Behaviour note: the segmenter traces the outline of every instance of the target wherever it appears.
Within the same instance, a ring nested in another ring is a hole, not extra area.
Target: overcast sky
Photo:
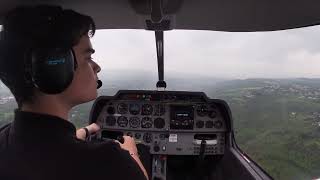
[[[299,77],[320,77],[320,26],[275,32],[238,33],[207,31],[190,31],[178,30],[165,32],[165,73],[174,75],[185,74],[223,78],[276,78]],[[96,50],[94,57],[101,66],[103,71],[112,71],[121,69],[142,70],[150,70],[157,74],[157,64],[154,32],[142,30],[98,30],[92,40],[93,45]]]

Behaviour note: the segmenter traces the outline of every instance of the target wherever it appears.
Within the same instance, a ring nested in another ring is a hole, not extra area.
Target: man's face
[[[74,74],[73,80],[70,86],[62,93],[64,98],[73,106],[93,100],[97,97],[97,78],[98,80],[97,74],[101,69],[99,65],[92,60],[92,55],[94,52],[92,45],[88,36],[82,36],[78,44],[73,47],[78,65],[76,70]]]

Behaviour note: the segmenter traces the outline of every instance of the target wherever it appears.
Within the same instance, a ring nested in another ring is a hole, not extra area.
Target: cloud
[[[231,78],[275,78],[298,77],[320,77],[320,35],[320,26],[315,26],[306,28],[273,32],[260,32],[240,33],[205,31],[177,30],[166,32],[164,41],[165,47],[165,72],[173,74],[187,74],[216,77]],[[98,51],[95,56],[104,71],[120,69],[141,70],[149,70],[153,72],[157,72],[157,64],[154,32],[142,30],[99,30],[92,40],[94,48]]]

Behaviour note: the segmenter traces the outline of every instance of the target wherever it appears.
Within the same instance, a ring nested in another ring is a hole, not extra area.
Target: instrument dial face
[[[197,114],[202,117],[207,115],[208,113],[208,107],[205,105],[199,105],[197,108]]]
[[[107,116],[105,120],[106,125],[109,126],[114,126],[116,123],[116,118],[113,116]]]
[[[137,117],[130,117],[129,123],[130,125],[130,127],[135,128],[139,127],[140,125],[140,119]]]
[[[165,106],[162,104],[158,104],[156,105],[155,106],[155,111],[154,115],[159,116],[161,116],[165,114]]]
[[[162,118],[156,118],[154,121],[154,127],[160,129],[165,127],[165,120]]]
[[[208,114],[210,118],[214,119],[215,118],[218,116],[218,109],[216,105],[212,104],[211,106],[211,110],[207,113],[210,113]]]
[[[199,128],[203,128],[204,126],[204,121],[200,120],[196,122],[196,127]]]
[[[153,111],[153,108],[151,104],[145,104],[143,105],[142,106],[142,115],[151,115]]]
[[[214,127],[217,129],[218,129],[222,128],[223,124],[220,120],[219,121],[215,121],[214,123]]]
[[[213,110],[209,112],[209,116],[210,118],[214,118],[218,115],[217,114],[216,110]]]
[[[142,117],[141,126],[143,128],[152,128],[152,123],[153,125],[152,120],[150,117],[144,117],[143,119]]]
[[[127,117],[123,116],[120,116],[117,121],[118,125],[118,126],[123,127],[127,127],[128,123],[128,121]]]
[[[115,114],[115,108],[113,106],[109,106],[107,109],[107,113],[112,115]]]
[[[128,111],[128,105],[124,103],[120,103],[117,108],[119,114],[126,114]]]
[[[140,106],[137,104],[130,104],[129,107],[129,112],[133,115],[138,115],[140,112]]]

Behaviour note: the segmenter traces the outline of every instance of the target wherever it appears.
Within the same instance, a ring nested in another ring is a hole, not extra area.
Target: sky
[[[315,78],[320,78],[320,26],[314,26],[312,27],[272,32],[236,32],[197,31],[183,30],[176,30],[164,32],[164,51],[165,75],[181,76],[188,75],[221,78],[241,79],[252,78],[296,78],[300,77]],[[115,71],[123,72],[131,70],[133,71],[150,72],[157,74],[157,62],[154,32],[143,30],[98,30],[92,40],[93,47],[97,50],[93,57],[99,64],[102,68],[102,72]]]

